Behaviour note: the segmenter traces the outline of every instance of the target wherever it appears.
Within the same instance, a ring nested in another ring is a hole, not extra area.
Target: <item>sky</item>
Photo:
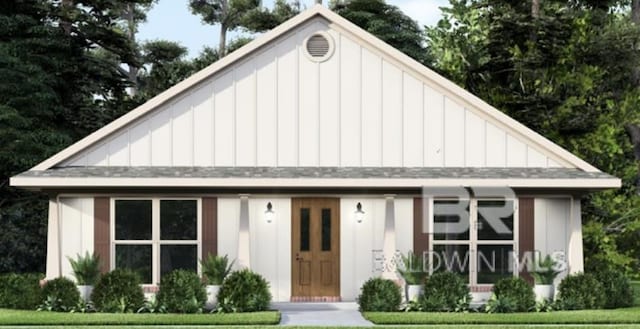
[[[197,56],[204,46],[217,47],[219,30],[216,26],[202,24],[198,16],[191,14],[188,5],[188,0],[159,0],[158,4],[154,6],[148,14],[147,22],[140,26],[137,37],[140,41],[161,39],[178,42],[188,48],[190,57]],[[448,4],[448,0],[387,0],[387,3],[397,6],[404,12],[423,25],[434,25],[441,16],[439,8]],[[302,6],[312,7],[314,0],[301,0]],[[271,8],[274,0],[264,0],[264,5]],[[233,39],[239,33],[233,33],[229,36]],[[329,0],[324,0],[325,5]]]

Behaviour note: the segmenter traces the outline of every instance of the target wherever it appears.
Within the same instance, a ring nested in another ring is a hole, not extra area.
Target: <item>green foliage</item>
[[[167,313],[167,309],[164,305],[159,302],[157,297],[156,296],[152,296],[149,300],[146,300],[141,308],[137,310],[137,313],[154,313],[158,314]]]
[[[216,255],[208,254],[206,260],[201,260],[201,264],[202,272],[204,279],[209,285],[221,285],[225,278],[231,273],[233,265],[235,262],[235,260],[230,263],[227,255],[222,256]]]
[[[124,313],[137,311],[144,303],[144,295],[141,286],[141,278],[134,272],[129,270],[117,269],[101,276],[95,286],[91,296],[91,299],[98,311],[114,313],[112,312]]]
[[[176,270],[162,276],[159,292],[157,296],[158,303],[166,308],[167,311],[173,313],[197,313],[201,312],[207,298],[206,291],[196,272],[185,270]]]
[[[633,291],[629,279],[623,274],[621,272],[609,269],[604,269],[599,271],[595,272],[595,278],[602,286],[605,292],[605,297],[604,308],[611,309],[625,307],[629,307],[633,305],[634,297]]]
[[[272,296],[269,290],[269,283],[260,275],[247,269],[243,269],[232,273],[225,279],[218,294],[218,311],[225,313],[248,312],[257,312],[267,310],[271,301]]]
[[[80,294],[74,282],[64,277],[60,277],[46,282],[41,291],[41,298],[40,300],[48,305],[47,311],[65,312],[69,311],[76,307],[80,299]]]
[[[606,299],[605,292],[601,284],[597,281],[595,277],[590,274],[582,273],[570,275],[563,279],[558,288],[559,289],[558,304],[561,309],[569,310],[592,309],[602,308],[604,306]]]
[[[501,279],[495,284],[492,290],[497,299],[503,301],[508,301],[513,304],[513,311],[518,312],[525,312],[533,310],[535,303],[535,295],[532,288],[525,280],[520,277],[510,277]]]
[[[536,262],[536,266],[534,270],[530,274],[534,279],[536,284],[545,285],[552,285],[556,277],[561,271],[557,271],[555,267],[559,264],[548,254],[543,260],[537,259]]]
[[[84,256],[78,254],[75,260],[68,257],[70,263],[74,273],[73,273],[78,285],[94,285],[97,281],[99,277],[100,273],[100,260],[98,254],[89,254],[87,251]]]
[[[375,311],[376,312],[393,312],[399,310],[402,298],[400,288],[396,283],[390,280],[381,278],[371,278],[365,282],[361,288],[361,292],[357,299],[360,311],[365,312]]]
[[[262,7],[258,7],[251,10],[241,17],[240,21],[240,25],[247,30],[251,32],[264,32],[272,29],[300,13],[301,7],[299,0],[288,2],[284,0],[275,0],[274,7],[272,10]],[[232,52],[230,48],[228,52]]]
[[[435,312],[448,312],[467,311],[471,298],[471,294],[468,286],[458,274],[449,271],[435,273],[428,278],[425,287],[424,292],[419,301],[424,311]]]
[[[424,284],[428,274],[425,270],[425,265],[422,258],[411,251],[409,251],[406,256],[402,254],[402,268],[396,269],[408,285],[419,285]]]
[[[40,281],[43,277],[38,274],[16,274],[11,273],[0,275],[0,308],[17,309],[25,309],[32,310],[36,308],[40,301]]]
[[[497,296],[494,292],[490,298],[485,305],[484,310],[487,313],[510,313],[517,312],[518,306],[518,302],[511,296],[507,295]]]

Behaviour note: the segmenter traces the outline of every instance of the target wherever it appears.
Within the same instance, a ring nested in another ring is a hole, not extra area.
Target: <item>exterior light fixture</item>
[[[265,219],[267,223],[271,223],[275,217],[275,212],[273,211],[273,207],[271,202],[268,202],[267,204],[267,208],[265,212]]]
[[[360,202],[358,202],[356,206],[355,217],[357,223],[361,223],[363,221],[365,213],[362,209],[362,206]]]

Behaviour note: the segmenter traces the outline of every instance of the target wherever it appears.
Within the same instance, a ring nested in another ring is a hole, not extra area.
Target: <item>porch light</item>
[[[271,223],[275,217],[275,212],[273,211],[273,207],[271,202],[268,202],[267,204],[267,208],[265,212],[265,219],[267,223]]]
[[[363,221],[365,213],[362,209],[362,206],[360,202],[358,202],[356,207],[355,216],[357,223],[361,223]]]

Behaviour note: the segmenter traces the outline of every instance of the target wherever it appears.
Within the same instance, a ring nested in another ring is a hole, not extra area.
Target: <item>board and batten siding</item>
[[[351,33],[332,26],[322,18],[316,18],[185,92],[66,162],[61,166],[255,166],[420,167],[559,167],[563,162],[535,146],[527,144],[519,133],[491,118],[398,61],[385,55]],[[334,40],[335,52],[328,60],[319,63],[309,59],[304,48],[304,40],[317,31],[324,31]]]

